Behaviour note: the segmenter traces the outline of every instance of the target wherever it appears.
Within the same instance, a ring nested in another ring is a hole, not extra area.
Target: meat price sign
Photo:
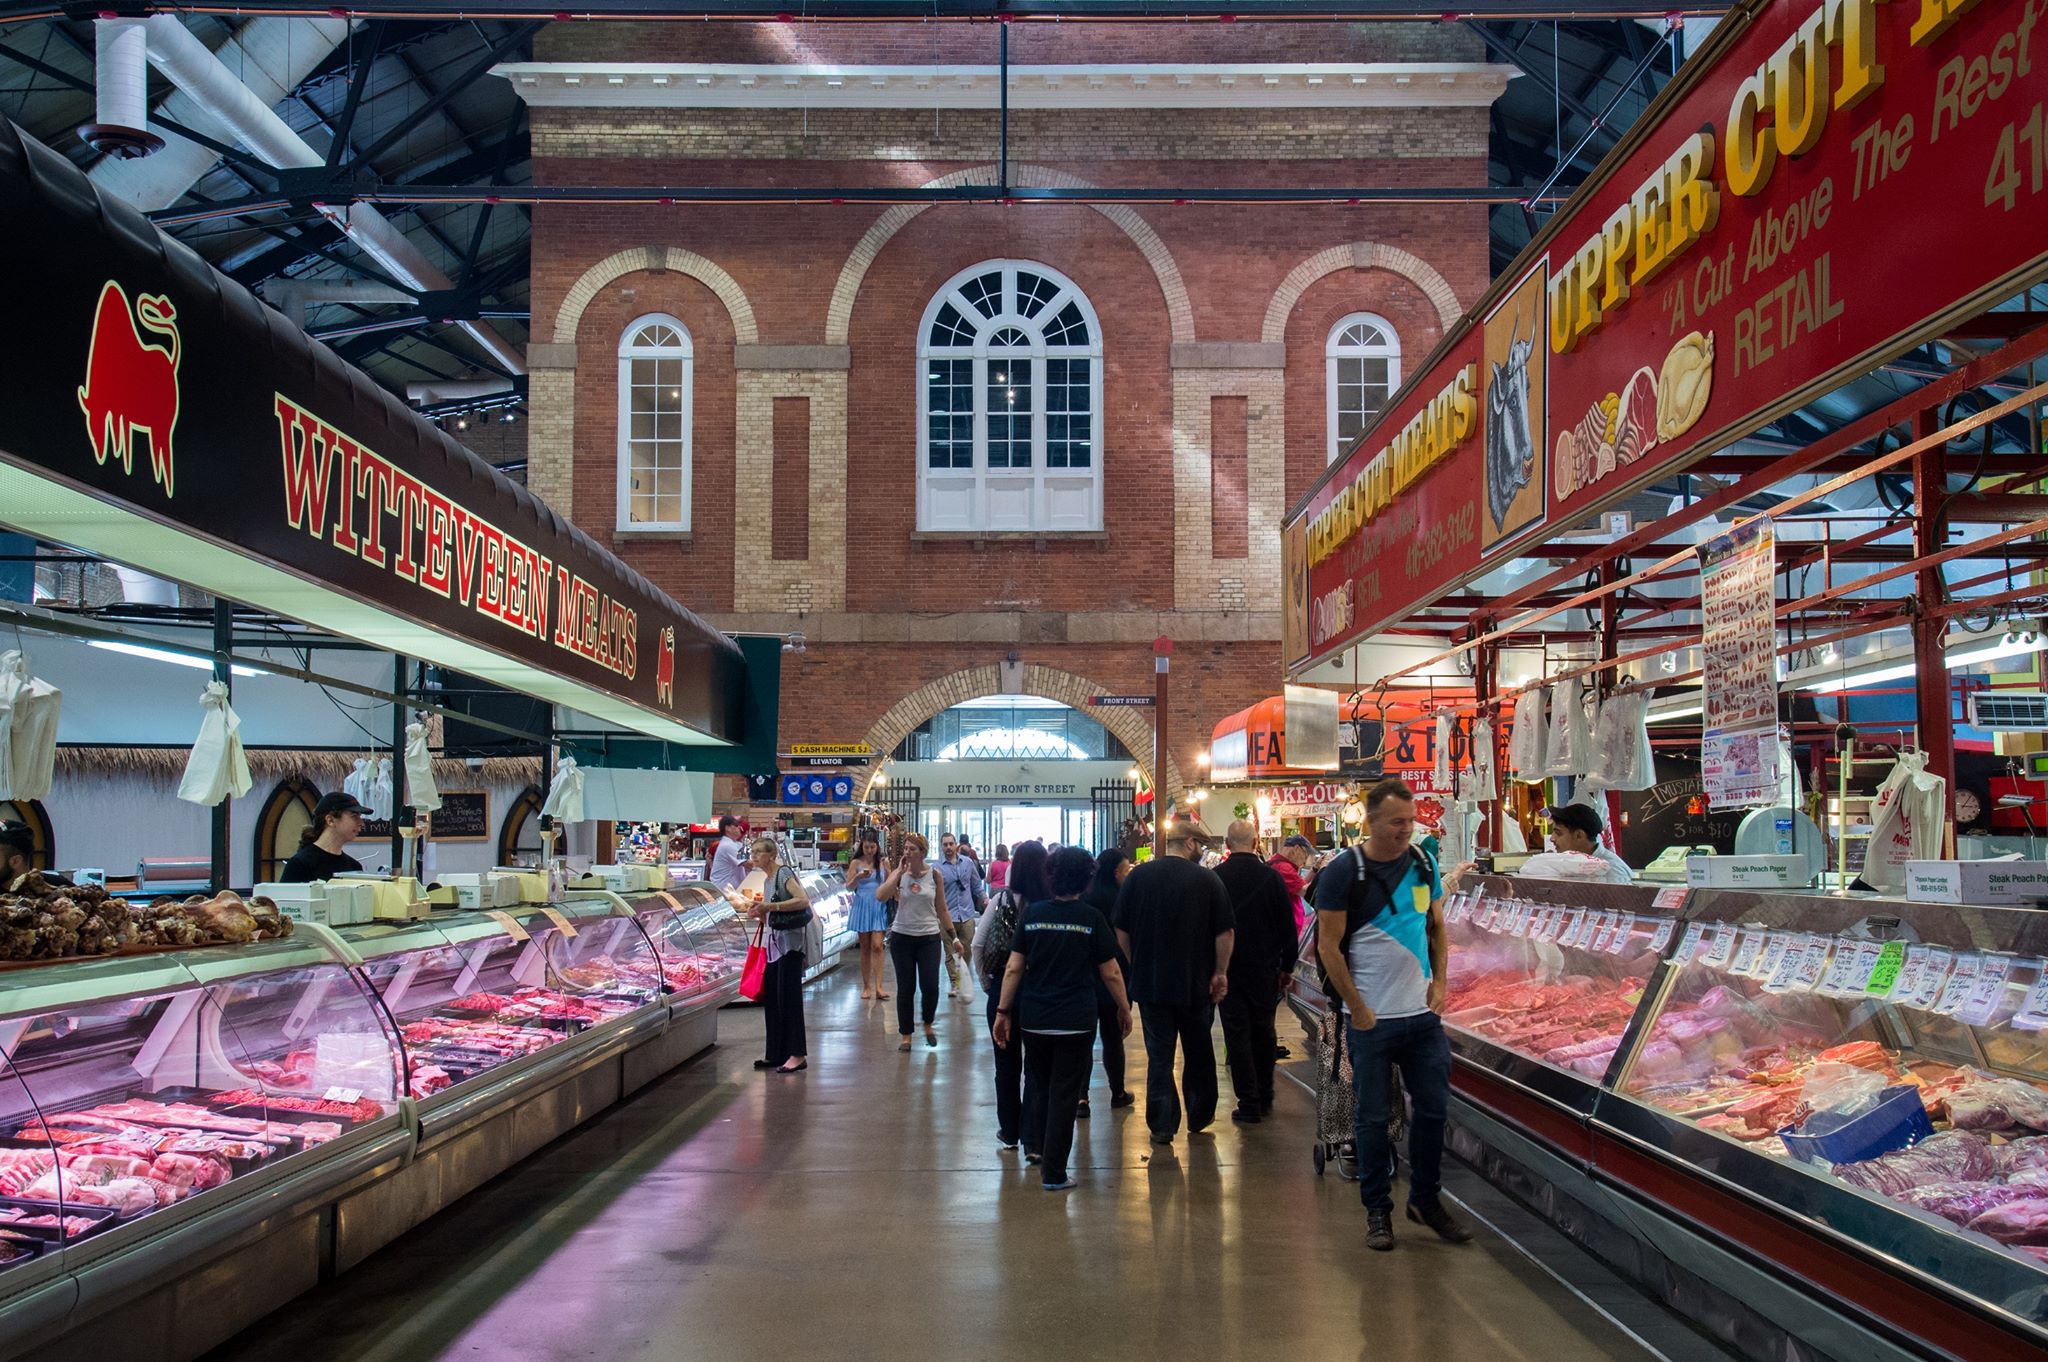
[[[1935,334],[1954,319],[2015,294],[2048,268],[2048,0],[1752,0],[1737,7],[1631,132],[1397,394],[1379,420],[1291,513],[1284,528],[1287,667],[1298,672],[1477,576],[1547,527],[1573,524]]]
[[[67,162],[0,122],[0,251],[24,263],[0,308],[0,366],[9,390],[0,408],[0,520],[22,531],[173,577],[210,591],[678,741],[739,741],[746,666],[738,648],[561,518],[126,207],[106,200]]]

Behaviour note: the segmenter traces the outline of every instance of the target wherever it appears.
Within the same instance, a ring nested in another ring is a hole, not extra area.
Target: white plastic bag
[[[1861,879],[1877,890],[1891,892],[1903,891],[1905,862],[1911,859],[1937,859],[1941,853],[1946,791],[1946,779],[1926,771],[1926,754],[1919,752],[1904,752],[1881,785],[1872,806],[1872,826]]]
[[[1550,693],[1548,746],[1543,768],[1545,774],[1553,776],[1577,775],[1585,772],[1591,757],[1591,740],[1579,682],[1576,678],[1558,682]]]
[[[1647,697],[1639,692],[1624,690],[1611,695],[1601,703],[1594,726],[1593,746],[1594,758],[1588,773],[1610,790],[1631,791],[1650,789],[1655,783],[1653,758],[1647,724]]]
[[[1437,714],[1435,723],[1434,746],[1434,758],[1432,774],[1435,788],[1439,790],[1449,790],[1453,788],[1453,763],[1451,757],[1451,748],[1456,729],[1455,717],[1449,711]]]
[[[47,798],[53,782],[61,693],[57,688],[30,675],[26,658],[17,650],[0,655],[0,798],[23,800]]]
[[[240,722],[229,705],[227,687],[221,682],[208,682],[200,698],[204,713],[201,728],[179,787],[179,799],[204,806],[218,805],[224,798],[244,796],[252,786],[252,780],[239,732]]]
[[[1537,783],[1545,778],[1544,768],[1547,755],[1547,716],[1549,701],[1547,690],[1540,688],[1523,693],[1515,704],[1509,751],[1509,767],[1512,778],[1527,783]]]
[[[368,807],[367,779],[369,763],[367,759],[359,758],[353,762],[353,771],[344,779],[342,791]]]
[[[433,769],[433,757],[429,746],[427,725],[417,719],[406,728],[405,769],[409,802],[416,811],[430,813],[440,808],[443,802],[438,792]]]
[[[1490,719],[1479,717],[1474,720],[1472,731],[1472,755],[1469,794],[1461,781],[1461,797],[1476,801],[1489,801],[1498,797],[1498,786],[1496,769],[1496,749],[1493,724]]]
[[[390,819],[394,813],[393,803],[394,793],[390,760],[382,757],[371,758],[366,774],[366,796],[363,801],[372,811],[372,817],[380,821]]]
[[[561,762],[542,808],[541,812],[559,822],[577,823],[584,820],[584,775],[573,759],[565,757]]]

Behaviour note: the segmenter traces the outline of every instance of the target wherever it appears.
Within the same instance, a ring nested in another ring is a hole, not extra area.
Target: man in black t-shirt
[[[1271,1109],[1274,1099],[1276,1015],[1281,989],[1298,952],[1291,896],[1279,875],[1256,853],[1257,829],[1248,819],[1231,822],[1225,840],[1230,854],[1216,872],[1231,897],[1236,926],[1236,939],[1229,963],[1228,992],[1219,1009],[1236,1103],[1231,1119],[1238,1124],[1257,1124]]]
[[[1154,1144],[1169,1144],[1180,1127],[1184,1096],[1189,1133],[1198,1133],[1213,1122],[1217,1101],[1217,1079],[1212,1036],[1215,1004],[1226,996],[1235,922],[1229,895],[1215,873],[1196,863],[1215,839],[1197,819],[1177,815],[1168,836],[1168,855],[1139,866],[1128,875],[1119,894],[1115,924],[1120,944],[1131,963],[1130,996],[1140,1009],[1148,1061],[1146,1117]],[[1180,1093],[1176,1093],[1173,1074],[1176,1047],[1184,1052]]]

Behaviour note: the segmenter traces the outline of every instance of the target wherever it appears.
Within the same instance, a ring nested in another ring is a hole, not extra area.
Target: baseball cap
[[[25,856],[32,856],[35,850],[33,829],[24,824],[16,822],[0,822],[0,844],[17,850]]]
[[[1553,824],[1579,832],[1589,837],[1598,838],[1603,831],[1604,823],[1597,811],[1583,803],[1550,808],[1549,814]]]
[[[371,816],[371,810],[349,793],[337,791],[322,796],[313,808],[312,816],[316,829],[325,817],[331,814],[358,813],[367,817]]]
[[[1219,839],[1197,818],[1186,815],[1174,816],[1172,834],[1175,839],[1198,839],[1205,845],[1212,845]]]
[[[1314,850],[1314,844],[1305,836],[1297,834],[1286,837],[1282,843],[1283,847],[1292,847],[1310,851]]]

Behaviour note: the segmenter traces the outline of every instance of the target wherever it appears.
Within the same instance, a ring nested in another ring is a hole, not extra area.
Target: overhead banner
[[[1753,0],[1735,9],[1638,126],[1417,372],[1362,441],[1296,508],[1283,531],[1289,618],[1286,665],[1298,672],[1480,574],[1534,534],[1580,522],[1649,481],[1743,436],[1822,391],[1936,334],[1951,320],[2008,297],[2048,269],[2048,126],[2042,122],[2048,93],[2048,0]]]
[[[0,522],[342,634],[570,705],[594,716],[679,742],[740,741],[747,672],[740,649],[552,511],[122,203],[106,200],[64,159],[0,122],[0,253],[21,264],[0,308],[0,368],[9,390],[0,407]]]
[[[1774,527],[1768,519],[1758,519],[1700,547],[1703,683],[1702,775],[1709,804],[1714,809],[1746,808],[1771,803],[1777,798],[1783,765],[1783,745],[1779,737],[1774,583],[1775,575]]]

